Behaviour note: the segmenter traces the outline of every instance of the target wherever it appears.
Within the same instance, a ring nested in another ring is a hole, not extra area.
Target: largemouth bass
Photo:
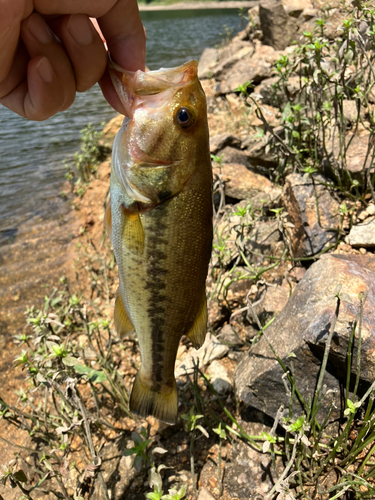
[[[113,148],[110,192],[111,204],[107,211],[106,220],[119,271],[119,291],[115,304],[115,327],[119,335],[124,335],[135,329],[139,341],[142,363],[134,383],[130,399],[130,410],[144,417],[151,415],[168,423],[175,423],[178,415],[178,399],[174,370],[177,351],[181,337],[187,334],[196,349],[204,343],[207,327],[207,310],[205,285],[212,244],[212,176],[205,95],[197,76],[197,61],[190,61],[180,67],[147,72],[128,72],[113,64],[110,70],[112,80],[128,117],[116,137]]]

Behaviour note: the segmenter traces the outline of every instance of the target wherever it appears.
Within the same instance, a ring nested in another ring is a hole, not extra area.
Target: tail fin
[[[139,372],[136,377],[131,394],[129,406],[131,411],[143,417],[151,415],[164,422],[170,424],[176,424],[178,413],[178,401],[177,388],[175,378],[173,381],[173,387],[167,391],[156,392],[152,390],[147,383],[143,381],[141,373]]]

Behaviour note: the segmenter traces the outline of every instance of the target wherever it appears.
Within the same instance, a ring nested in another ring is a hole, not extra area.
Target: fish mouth
[[[197,75],[198,67],[198,61],[191,60],[180,66],[173,68],[162,68],[158,70],[144,72],[139,70],[135,72],[125,70],[115,63],[109,58],[108,66],[111,79],[115,89],[125,110],[125,114],[132,118],[134,112],[140,103],[145,103],[149,104],[153,107],[157,107],[157,103],[163,100],[169,96],[198,79]],[[161,94],[165,94],[162,99]]]

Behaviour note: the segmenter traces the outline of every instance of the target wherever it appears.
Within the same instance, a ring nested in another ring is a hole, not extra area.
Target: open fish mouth
[[[198,62],[194,60],[189,61],[179,67],[171,68],[163,68],[153,71],[140,71],[133,72],[125,70],[109,59],[108,67],[111,79],[127,115],[132,118],[135,110],[141,105],[147,104],[148,107],[157,108],[179,89],[184,87],[197,78]]]

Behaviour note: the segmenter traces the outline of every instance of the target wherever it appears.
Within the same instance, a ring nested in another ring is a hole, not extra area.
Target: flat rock
[[[244,84],[248,81],[256,85],[265,79],[271,76],[272,68],[272,64],[280,57],[280,52],[276,51],[273,47],[263,45],[259,45],[254,53],[251,57],[244,57],[238,60],[232,65],[221,72],[215,73],[215,78],[220,81],[218,89],[218,94],[224,94],[234,92],[239,86]]]
[[[297,30],[297,25],[295,21],[289,17],[284,8],[282,3],[278,0],[261,0],[259,7],[259,14],[262,32],[263,32],[263,44],[271,46],[277,50],[283,50],[292,42]]]
[[[282,379],[283,371],[271,349],[269,343],[286,366],[290,369],[292,364],[297,386],[305,401],[312,397],[315,387],[326,342],[334,316],[337,303],[336,293],[340,285],[342,298],[329,354],[329,366],[324,378],[327,390],[339,391],[340,382],[345,382],[348,342],[354,324],[357,320],[360,306],[359,293],[368,293],[363,312],[361,362],[361,383],[369,385],[375,378],[375,290],[373,285],[375,278],[375,257],[366,255],[325,255],[310,267],[295,289],[285,308],[266,331],[266,335],[252,348],[238,367],[234,377],[237,396],[244,406],[257,408],[274,418],[281,404],[288,408],[288,399]],[[339,407],[340,396],[331,392],[326,394],[322,411],[327,411],[333,397]],[[297,414],[302,412],[299,404],[295,398],[294,409]],[[357,358],[357,340],[355,340],[352,360]],[[351,370],[354,378],[355,363]],[[290,352],[296,356],[291,359]],[[358,339],[358,329],[355,338]]]
[[[223,132],[225,133],[218,134],[210,137],[210,153],[215,154],[227,146],[231,146],[232,147],[237,148],[241,146],[241,140],[240,138],[229,133]]]
[[[357,248],[375,248],[375,217],[369,217],[363,222],[352,227],[349,234],[345,240],[350,246]]]
[[[175,373],[176,378],[183,376],[187,374],[192,374],[194,371],[194,366],[199,363],[199,367],[202,369],[207,366],[213,361],[217,359],[220,359],[228,353],[229,347],[221,343],[214,335],[207,333],[206,340],[202,347],[196,351],[193,347],[184,353],[181,359],[177,360],[177,366]]]
[[[313,9],[313,4],[309,1],[311,0],[281,0],[282,5],[286,13],[290,16],[295,18],[299,18],[303,12],[305,10],[309,10]]]
[[[217,393],[222,396],[231,392],[232,386],[230,379],[229,379],[227,371],[223,364],[216,360],[209,365],[207,372],[210,377],[210,382]]]
[[[215,500],[215,496],[214,498],[209,491],[205,488],[204,488],[200,490],[198,496],[198,500]]]
[[[251,56],[254,52],[254,48],[252,44],[239,38],[237,38],[232,40],[229,44],[218,48],[206,48],[202,54],[198,66],[198,76],[203,79],[210,78],[214,76],[220,78],[225,72],[229,71],[236,62],[242,58]]]
[[[290,229],[290,239],[293,252],[296,257],[310,256],[318,253],[335,241],[340,222],[338,213],[340,204],[327,188],[320,183],[330,184],[328,180],[320,176],[314,177],[314,182],[309,178],[305,179],[304,175],[300,174],[290,174],[286,179],[282,196],[282,201],[285,208],[288,213],[288,220],[295,226]],[[317,205],[316,197],[318,201]]]
[[[225,185],[224,187],[225,195],[233,199],[240,200],[247,200],[251,201],[253,197],[260,193],[264,193],[276,196],[281,192],[275,188],[271,181],[264,176],[253,172],[247,169],[243,164],[237,163],[223,163],[220,168],[216,167],[213,170],[214,174],[220,174]]]

